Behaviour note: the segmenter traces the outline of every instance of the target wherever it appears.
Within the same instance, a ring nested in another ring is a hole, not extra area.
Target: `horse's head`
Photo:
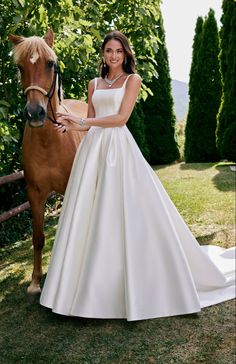
[[[28,121],[30,126],[35,127],[39,127],[44,125],[44,122],[47,116],[47,110],[48,104],[54,96],[54,92],[57,87],[57,72],[58,68],[57,63],[57,58],[52,48],[54,40],[54,36],[52,30],[49,30],[44,38],[34,36],[27,38],[21,36],[11,35],[8,37],[13,44],[14,59],[20,71],[22,87],[27,98],[27,102],[25,108],[25,116]]]

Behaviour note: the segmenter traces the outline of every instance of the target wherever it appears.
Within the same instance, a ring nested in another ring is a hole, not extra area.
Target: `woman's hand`
[[[80,120],[80,116],[79,118],[77,115],[70,113],[62,113],[58,112],[56,113],[57,117],[57,121],[60,123],[62,123],[65,119],[68,122],[78,124]]]
[[[57,112],[56,114],[57,116],[57,120],[58,124],[54,126],[56,128],[58,132],[63,132],[63,133],[67,131],[72,130],[85,131],[89,130],[89,127],[85,126],[81,126],[80,127],[79,122],[81,118],[71,113],[61,113]]]

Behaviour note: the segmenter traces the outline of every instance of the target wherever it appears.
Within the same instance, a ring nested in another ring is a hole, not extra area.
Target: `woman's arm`
[[[57,115],[57,119],[58,125],[55,125],[55,129],[56,128],[58,132],[63,132],[71,130],[88,131],[90,128],[90,126],[83,126],[85,127],[78,126],[78,121],[74,121],[78,119],[79,118],[75,115],[77,114],[67,113],[56,113]],[[93,91],[94,93],[94,80],[89,81],[88,90],[88,103],[87,118],[91,118],[95,117],[95,111],[93,107],[92,100],[91,102]]]
[[[98,126],[106,128],[107,127],[120,127],[126,124],[131,114],[135,104],[141,85],[141,77],[137,74],[133,74],[127,81],[125,93],[119,112],[117,114],[111,115],[104,117],[100,117],[96,118],[94,109],[91,100],[94,89],[94,81],[90,81],[88,89],[88,117],[84,119],[84,125],[82,128],[78,123],[80,122],[81,118],[75,115],[67,114],[58,114],[58,122],[63,125],[68,126],[68,122],[65,121],[68,120],[70,124],[74,124],[69,126],[70,129],[79,130],[85,130],[85,127]]]
[[[95,112],[92,102],[92,96],[94,91],[95,81],[96,80],[91,80],[88,85],[88,107],[87,118],[94,118],[95,116]]]

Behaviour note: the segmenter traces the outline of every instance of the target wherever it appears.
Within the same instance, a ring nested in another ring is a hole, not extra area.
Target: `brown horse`
[[[27,291],[32,294],[40,292],[40,281],[42,277],[42,249],[44,245],[44,215],[45,203],[49,195],[54,191],[63,194],[66,188],[76,150],[85,132],[73,132],[59,133],[54,126],[56,122],[55,113],[64,111],[68,109],[79,116],[85,117],[87,113],[87,103],[69,99],[61,101],[62,95],[60,84],[60,74],[56,55],[52,49],[54,40],[53,30],[49,30],[44,38],[34,36],[27,38],[20,36],[10,35],[9,39],[13,44],[14,59],[21,73],[21,81],[24,92],[27,98],[27,102],[25,108],[25,115],[27,120],[24,131],[22,148],[24,176],[26,181],[28,198],[31,205],[33,221],[33,232],[34,264],[32,276],[32,281]]]

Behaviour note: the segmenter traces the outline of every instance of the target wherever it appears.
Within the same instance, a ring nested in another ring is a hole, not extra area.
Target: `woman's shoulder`
[[[95,78],[90,80],[88,84],[88,90],[93,91],[95,88],[96,90],[97,83],[100,78],[101,77],[95,77]]]
[[[88,84],[88,87],[91,88],[96,88],[97,83],[103,78],[101,77],[96,77],[92,79],[91,79]]]
[[[129,74],[128,73],[127,78],[130,79],[141,81],[142,80],[140,75],[137,73],[131,73],[133,74]]]
[[[97,83],[98,78],[96,77],[92,79],[91,79],[88,84],[90,86],[95,84],[96,81]]]
[[[89,82],[95,82],[95,80],[101,80],[103,78],[99,76],[100,77],[96,77],[90,80]]]
[[[133,77],[133,78],[141,80],[141,76],[137,73],[134,73],[129,75]]]
[[[129,74],[127,77],[127,83],[132,83],[141,84],[142,80],[140,75],[137,73],[132,73],[134,74]]]

